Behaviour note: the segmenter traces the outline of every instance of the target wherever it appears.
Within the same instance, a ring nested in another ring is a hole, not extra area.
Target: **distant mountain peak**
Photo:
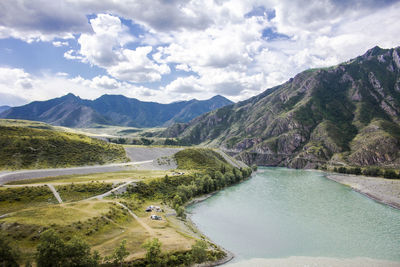
[[[232,102],[222,97],[213,98],[203,101],[196,100],[186,101],[181,101],[168,104],[162,104],[154,102],[146,102],[133,98],[129,98],[123,95],[113,95],[105,94],[94,100],[84,100],[69,92],[68,94],[61,97],[44,101],[38,101],[19,107],[11,108],[4,111],[1,115],[2,118],[7,118],[24,119],[41,121],[56,125],[72,127],[85,127],[95,124],[107,124],[124,126],[143,127],[152,127],[168,125],[177,122],[187,122],[196,117],[204,113],[232,103]]]
[[[385,51],[387,50],[380,48],[382,47],[376,46],[374,46],[374,47],[366,51],[366,53],[361,57],[368,58],[373,57],[381,54]]]

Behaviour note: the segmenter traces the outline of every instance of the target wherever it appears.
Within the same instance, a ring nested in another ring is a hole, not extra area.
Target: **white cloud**
[[[86,32],[90,30],[88,26],[86,16],[84,11],[76,6],[66,1],[54,0],[56,1],[38,0],[33,1],[27,0],[22,0],[18,1],[10,0],[2,0],[0,3],[0,38],[6,38],[11,37],[23,40],[28,42],[37,41],[50,41],[56,38],[66,39],[73,38],[73,33],[77,33]]]
[[[109,90],[123,92],[130,96],[140,96],[157,101],[163,101],[197,97],[203,99],[217,93],[229,96],[235,100],[241,100],[281,83],[307,68],[330,66],[359,55],[375,45],[390,47],[398,46],[400,2],[396,1],[360,0],[346,1],[324,0],[309,1],[301,0],[236,0],[214,1],[210,0],[188,1],[118,1],[66,0],[61,3],[62,10],[57,10],[57,5],[52,2],[42,11],[45,0],[38,0],[43,6],[32,5],[30,1],[16,1],[6,0],[0,2],[0,38],[13,37],[28,41],[57,39],[52,44],[56,46],[66,43],[62,38],[74,38],[75,32],[79,48],[64,53],[64,58],[81,61],[106,69],[107,75],[82,80],[77,84],[91,88],[91,95]],[[29,83],[35,89],[35,81],[21,80],[14,85],[29,90]],[[121,18],[129,20],[131,24],[139,24],[141,29],[138,34],[122,22]],[[139,85],[148,82],[159,82],[161,90],[153,90]],[[268,13],[273,11],[277,16],[271,19]],[[63,78],[68,83],[60,88],[68,88],[70,80]],[[88,23],[86,15],[95,15]],[[75,38],[68,43],[74,48]],[[255,7],[259,10],[248,15]],[[172,72],[170,66],[176,66]]]
[[[34,86],[32,85],[33,81],[30,74],[24,72],[24,70],[16,68],[6,68],[2,67],[4,68],[0,68],[0,84],[4,86],[10,86],[10,90],[12,88],[17,88],[21,90],[31,89]],[[7,93],[6,89],[4,93]]]
[[[145,82],[152,82],[161,80],[162,75],[170,73],[170,68],[165,64],[157,64],[149,58],[149,54],[152,50],[152,46],[148,46],[144,47],[138,47],[134,50],[128,49],[122,49],[121,54],[120,61],[107,69],[109,74],[119,79],[128,81],[136,83]]]
[[[176,68],[174,69],[179,70],[187,72],[191,71],[191,68],[186,64],[179,64],[174,67]]]
[[[56,47],[68,46],[70,44],[66,41],[64,42],[58,41],[53,41],[52,44]]]
[[[154,62],[149,54],[153,51],[151,46],[141,46],[134,49],[128,49],[124,46],[136,39],[128,33],[128,28],[122,24],[120,18],[106,14],[100,14],[95,18],[90,20],[93,30],[93,34],[82,34],[79,38],[78,42],[81,46],[79,51],[69,50],[63,56],[68,59],[76,59],[104,68],[112,76],[118,79],[135,83],[148,82],[152,82],[161,80],[162,75],[170,73],[170,68],[165,64],[158,64]]]
[[[98,76],[94,78],[93,77],[92,83],[93,81],[94,87],[108,89],[116,89],[122,86],[121,85],[118,81],[107,76]]]
[[[64,53],[64,58],[71,60],[84,60],[84,57],[80,55],[77,54],[76,51],[72,50],[68,50],[68,51]]]

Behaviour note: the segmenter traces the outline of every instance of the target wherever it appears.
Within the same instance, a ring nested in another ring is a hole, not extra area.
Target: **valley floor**
[[[396,179],[389,179],[374,177],[369,177],[352,175],[336,174],[327,174],[327,178],[342,184],[349,186],[354,190],[364,195],[381,203],[386,204],[396,209],[400,209],[400,180]]]

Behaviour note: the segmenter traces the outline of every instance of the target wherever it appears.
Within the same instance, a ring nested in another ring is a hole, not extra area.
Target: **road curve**
[[[121,171],[128,170],[134,165],[139,165],[153,162],[153,160],[145,160],[147,161],[142,161],[122,163],[115,164],[101,165],[80,167],[64,168],[47,169],[29,170],[9,172],[0,174],[0,185],[4,184],[8,182],[29,179],[49,177],[53,177],[65,175],[80,175],[97,173],[110,172],[116,172]]]

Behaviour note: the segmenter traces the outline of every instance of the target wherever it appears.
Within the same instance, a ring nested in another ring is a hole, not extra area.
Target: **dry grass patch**
[[[67,225],[77,221],[83,221],[96,216],[99,216],[103,213],[107,213],[110,207],[110,204],[106,202],[100,202],[96,203],[92,202],[83,202],[79,203],[75,203],[48,206],[46,207],[32,208],[16,212],[11,214],[7,217],[2,219],[2,221],[9,222],[15,222],[20,224],[35,225],[46,226],[50,226],[54,224],[61,225]]]

